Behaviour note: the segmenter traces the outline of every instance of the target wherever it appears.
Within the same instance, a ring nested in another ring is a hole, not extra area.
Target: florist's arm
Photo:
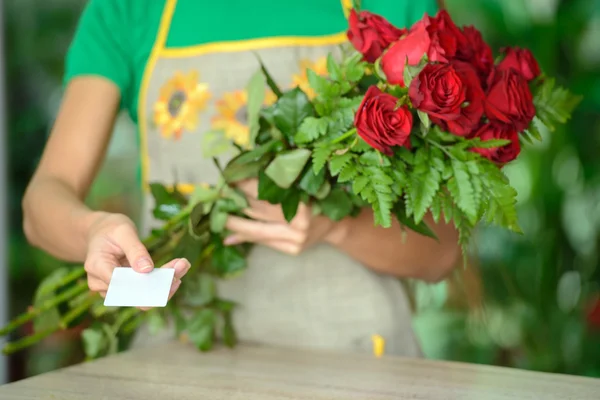
[[[434,225],[430,217],[426,218],[439,238],[439,242],[408,230],[404,233],[397,222],[389,229],[374,226],[372,211],[365,209],[357,218],[348,218],[336,223],[323,216],[313,216],[309,207],[301,204],[295,217],[289,224],[285,221],[280,207],[257,200],[257,187],[255,179],[241,183],[239,187],[247,196],[251,207],[244,211],[252,220],[231,215],[226,226],[232,233],[226,240],[226,244],[232,245],[242,242],[260,243],[291,255],[299,254],[307,248],[319,242],[329,243],[375,271],[400,277],[410,277],[433,282],[441,280],[456,266],[460,256],[460,249],[458,245],[458,234],[452,225],[440,224]]]
[[[34,245],[61,259],[77,262],[81,262],[85,259],[87,251],[86,237],[90,227],[100,215],[87,208],[83,201],[100,166],[110,137],[120,97],[118,89],[107,81],[99,78],[84,77],[73,80],[67,87],[60,110],[45,148],[39,165],[23,197],[24,230],[29,241]]]
[[[68,85],[60,111],[39,165],[28,187],[23,200],[24,220],[24,230],[30,243],[64,260],[84,262],[90,289],[105,295],[114,267],[128,265],[140,272],[152,271],[153,263],[147,250],[138,237],[137,230],[131,219],[124,215],[93,211],[84,204],[84,200],[103,160],[111,134],[120,99],[119,88],[104,78],[84,76],[72,80]],[[163,267],[175,268],[175,277],[172,285],[171,296],[178,289],[181,279],[189,269],[190,265],[186,259],[174,259]]]
[[[436,234],[439,242],[408,229],[403,232],[398,222],[394,220],[391,229],[374,226],[372,210],[366,209],[356,218],[347,218],[335,224],[324,240],[350,255],[357,260],[376,271],[401,277],[410,277],[432,282],[436,282],[446,277],[457,264],[462,256],[458,242],[458,233],[452,224],[446,224],[442,222],[436,225],[430,215],[426,217],[426,221]]]

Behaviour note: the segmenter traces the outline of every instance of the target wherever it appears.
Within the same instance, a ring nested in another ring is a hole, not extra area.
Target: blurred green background
[[[427,357],[600,377],[600,128],[600,0],[446,0],[447,8],[457,23],[477,26],[494,49],[509,45],[517,45],[531,49],[545,72],[585,97],[568,126],[547,136],[543,143],[527,149],[516,163],[505,169],[512,183],[519,191],[519,213],[525,234],[521,236],[490,228],[481,228],[473,247],[473,261],[468,269],[437,285],[410,282],[416,313],[413,321]],[[5,0],[10,162],[10,260],[11,316],[25,310],[39,281],[61,263],[26,244],[21,227],[21,198],[39,158],[60,101],[63,60],[85,0]],[[122,212],[137,218],[139,195],[135,185],[136,145],[135,131],[127,117],[118,120],[108,157],[89,198],[89,203],[97,208]],[[11,381],[81,361],[82,353],[78,337],[79,329],[52,336],[38,346],[11,358]]]

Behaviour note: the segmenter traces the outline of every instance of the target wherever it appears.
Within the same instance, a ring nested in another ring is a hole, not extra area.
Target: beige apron
[[[244,125],[245,85],[259,67],[254,52],[258,54],[281,88],[305,84],[304,66],[312,66],[319,73],[324,72],[326,55],[345,41],[345,33],[321,37],[281,37],[212,44],[173,49],[164,47],[176,1],[169,0],[164,11],[159,34],[145,73],[140,96],[139,121],[142,140],[143,182],[181,183],[180,190],[189,192],[193,184],[217,182],[217,171],[210,159],[202,158],[203,134],[216,128],[224,129],[228,136],[243,144],[248,130]],[[411,327],[411,315],[407,298],[401,283],[395,278],[377,274],[329,245],[319,245],[297,256],[290,256],[263,246],[255,246],[249,257],[247,271],[242,275],[222,283],[219,288],[220,296],[240,303],[234,314],[234,322],[241,341],[263,344],[372,352],[372,334],[382,335],[386,342],[386,353],[420,357],[420,350]],[[155,224],[151,219],[152,198],[147,194],[144,231]],[[165,339],[147,337],[145,332],[137,337],[137,345]]]

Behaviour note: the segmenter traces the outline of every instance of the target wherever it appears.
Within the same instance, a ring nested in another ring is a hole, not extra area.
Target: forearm
[[[453,226],[442,223],[435,225],[429,216],[427,221],[438,236],[439,242],[407,229],[403,231],[395,220],[391,228],[374,227],[372,211],[365,209],[358,217],[345,219],[339,223],[328,238],[328,242],[370,268],[378,272],[403,277],[415,278],[433,282],[443,279],[456,265],[460,258],[460,248],[458,244],[458,234]]]
[[[36,247],[40,248],[56,257],[66,261],[81,262],[85,260],[87,248],[86,238],[89,228],[101,213],[96,213],[89,209],[70,187],[56,178],[36,177],[31,183],[23,199],[24,225],[24,231],[29,242]]]

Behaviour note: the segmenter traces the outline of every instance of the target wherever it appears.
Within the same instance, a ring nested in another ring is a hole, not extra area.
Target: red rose
[[[367,91],[364,98],[359,107],[354,120],[354,124],[360,137],[372,147],[387,155],[392,155],[393,153],[391,148],[395,146],[410,146],[409,137],[412,127],[412,115],[406,106],[398,107],[397,105],[398,99],[390,94],[384,93],[375,86],[371,86]]]
[[[381,67],[389,83],[404,86],[403,72],[408,58],[408,65],[417,65],[428,51],[431,42],[425,24],[421,23],[412,27],[408,34],[397,41],[385,52],[381,60]]]
[[[479,138],[483,141],[495,139],[501,139],[510,140],[512,142],[502,147],[490,148],[475,148],[471,150],[476,152],[498,164],[505,164],[515,159],[520,152],[520,146],[518,133],[513,126],[491,122],[484,125],[476,132],[474,136]]]
[[[466,38],[452,20],[446,11],[442,10],[434,17],[429,17],[426,13],[422,19],[414,24],[405,36],[393,43],[383,56],[381,62],[381,67],[389,83],[404,86],[403,76],[404,68],[408,58],[408,65],[417,65],[426,53],[429,61],[447,63],[453,59],[459,47],[464,47],[468,44]]]
[[[512,69],[505,70],[494,70],[490,76],[488,83],[488,91],[485,103],[485,113],[489,119],[505,123],[514,125],[518,132],[526,129],[534,117],[536,112],[531,92],[527,82],[521,74]]]
[[[406,30],[396,28],[383,17],[364,11],[357,14],[355,10],[351,10],[349,17],[349,29],[347,32],[347,37],[357,51],[363,54],[364,60],[371,63],[375,62],[389,45],[406,33]]]
[[[456,58],[470,63],[477,71],[482,81],[485,81],[493,68],[494,60],[492,51],[489,45],[484,41],[480,32],[472,26],[465,26],[463,29],[463,34],[466,41],[466,45],[457,49]]]
[[[469,135],[479,125],[483,112],[483,101],[485,96],[478,77],[473,67],[463,62],[455,61],[450,64],[427,64],[417,77],[412,80],[409,90],[409,96],[414,107],[428,114],[433,122],[451,133],[462,136]]]
[[[497,69],[502,70],[513,69],[518,72],[529,82],[539,76],[541,72],[538,64],[532,53],[527,49],[521,49],[517,47],[503,49],[502,51],[505,55],[502,61],[498,64]]]
[[[427,17],[424,19],[431,41],[430,47],[427,53],[430,61],[447,62],[453,58],[459,48],[463,48],[467,45],[467,41],[460,29],[455,25],[446,10],[441,10],[435,17],[431,18]]]

